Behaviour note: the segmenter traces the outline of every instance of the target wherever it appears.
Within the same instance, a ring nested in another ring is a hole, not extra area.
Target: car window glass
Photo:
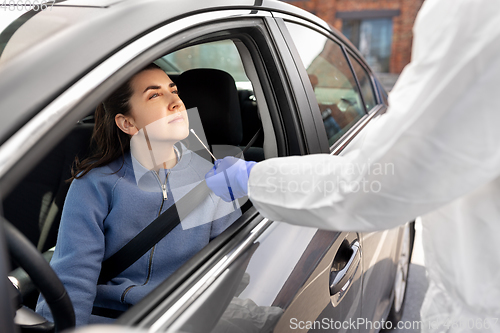
[[[334,143],[366,113],[354,77],[340,45],[323,35],[313,30],[298,24],[287,22],[286,25],[295,44],[314,90],[330,145]]]
[[[172,53],[159,60],[164,64],[171,67],[168,71],[181,72],[191,69],[198,68],[213,68],[225,71],[232,75],[238,87],[250,87],[250,82],[246,75],[237,49],[232,40],[223,40],[214,42],[195,45]]]
[[[377,103],[375,97],[374,91],[370,77],[365,69],[361,65],[357,60],[348,53],[348,55],[359,82],[360,87],[363,98],[367,111],[371,110]]]
[[[380,82],[381,81],[376,80],[376,82],[378,90],[379,91],[382,98],[382,100],[385,105],[389,105],[388,100],[388,94],[384,87],[383,86]]]

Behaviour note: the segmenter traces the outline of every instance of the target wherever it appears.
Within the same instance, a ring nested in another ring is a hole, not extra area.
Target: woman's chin
[[[166,141],[173,141],[174,143],[185,139],[189,136],[189,131],[186,127],[186,129],[173,129],[175,130],[170,129],[169,133],[170,134],[163,139]]]
[[[178,140],[182,140],[186,139],[189,135],[189,130],[188,126],[184,127],[180,132],[178,136]]]

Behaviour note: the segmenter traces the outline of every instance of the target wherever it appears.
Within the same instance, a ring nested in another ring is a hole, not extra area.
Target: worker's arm
[[[269,159],[255,165],[250,173],[248,187],[249,197],[258,210],[271,219],[290,223],[336,230],[378,230],[401,224],[451,201],[489,182],[500,174],[500,95],[499,91],[500,81],[500,7],[496,2],[487,0],[428,0],[424,4],[415,24],[412,62],[405,68],[389,98],[390,106],[389,111],[366,130],[361,147],[345,156],[318,155]]]

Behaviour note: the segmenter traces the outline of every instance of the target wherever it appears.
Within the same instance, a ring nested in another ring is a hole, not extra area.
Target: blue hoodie
[[[109,318],[91,315],[93,305],[113,310],[125,310],[139,301],[236,220],[241,214],[240,209],[221,200],[213,192],[171,232],[135,263],[105,285],[97,285],[102,261],[108,258],[135,236],[159,215],[167,209],[177,200],[198,184],[213,165],[180,144],[182,152],[179,162],[170,170],[160,170],[159,175],[142,167],[128,151],[123,162],[122,157],[105,166],[93,169],[83,177],[72,182],[65,201],[57,242],[51,265],[65,286],[74,306],[77,326],[93,323],[101,323],[110,322]],[[47,319],[52,320],[49,308],[41,295],[35,310]],[[167,174],[168,200],[164,200],[162,189]]]

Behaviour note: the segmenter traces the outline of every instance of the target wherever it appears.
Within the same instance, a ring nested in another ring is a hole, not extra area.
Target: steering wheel
[[[5,236],[10,254],[13,259],[19,266],[23,268],[30,277],[33,283],[44,297],[53,315],[55,327],[55,331],[59,332],[75,326],[75,318],[74,309],[71,301],[63,284],[48,263],[28,239],[5,219],[1,218],[5,231]]]

